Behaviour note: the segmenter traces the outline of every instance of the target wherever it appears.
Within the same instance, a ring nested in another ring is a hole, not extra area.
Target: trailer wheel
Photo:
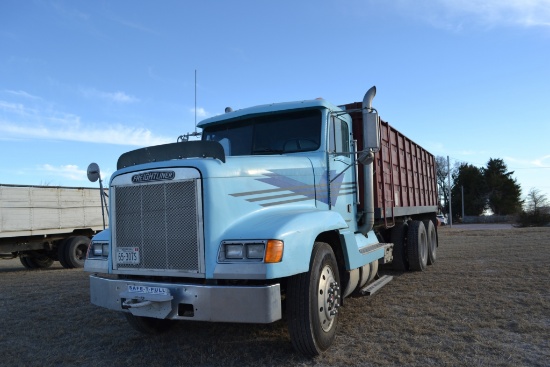
[[[172,326],[174,322],[173,320],[165,319],[161,319],[139,316],[135,316],[130,313],[124,313],[127,320],[131,327],[140,332],[144,334],[154,335],[162,333],[168,331]]]
[[[87,236],[77,236],[75,237],[71,237],[63,244],[65,248],[65,260],[68,265],[68,268],[83,268],[86,254],[90,240]]]
[[[410,270],[418,271],[422,271],[426,268],[428,255],[428,246],[426,229],[422,221],[412,221],[409,225],[407,237],[407,250]]]
[[[393,254],[392,269],[399,271],[405,271],[409,269],[409,266],[407,258],[407,252],[406,243],[408,227],[407,223],[397,223],[391,230],[391,237],[390,241],[394,244],[393,249]]]
[[[437,250],[438,242],[437,233],[434,225],[431,220],[423,221],[427,234],[428,256],[427,261],[427,265],[432,265],[435,263],[437,255]]]
[[[69,269],[73,267],[67,262],[66,257],[66,252],[67,244],[73,237],[69,237],[67,238],[59,241],[57,247],[57,256],[58,260],[63,267]]]
[[[50,267],[53,263],[54,260],[50,258],[45,255],[39,254],[35,255],[31,255],[19,258],[24,267],[28,269],[35,269],[46,268]]]
[[[338,320],[338,309],[340,305],[340,281],[338,267],[333,250],[328,244],[321,242],[316,242],[314,246],[309,271],[293,276],[288,280],[286,298],[286,307],[289,332],[293,346],[299,352],[305,356],[312,357],[317,355],[329,348],[335,338]]]
[[[20,261],[23,266],[28,269],[35,269],[35,268],[34,264],[28,262],[28,257],[20,257]]]

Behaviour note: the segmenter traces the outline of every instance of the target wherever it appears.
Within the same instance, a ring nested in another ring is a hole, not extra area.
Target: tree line
[[[478,216],[489,210],[496,215],[506,215],[519,214],[524,216],[545,214],[540,211],[549,204],[546,196],[533,187],[527,195],[526,200],[522,200],[522,190],[520,185],[513,176],[514,172],[509,170],[502,159],[490,159],[484,167],[477,167],[468,163],[458,162],[452,167],[448,167],[447,159],[441,156],[436,156],[436,163],[437,168],[436,172],[440,195],[443,202],[444,212],[449,208],[449,193],[450,191],[454,218],[462,214],[462,207],[464,203],[464,214],[468,216]],[[449,187],[448,181],[449,169],[451,170],[451,186]]]

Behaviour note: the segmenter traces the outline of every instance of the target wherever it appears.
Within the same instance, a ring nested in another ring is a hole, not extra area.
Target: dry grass
[[[155,337],[144,336],[132,330],[119,313],[101,309],[90,304],[87,275],[81,270],[67,270],[57,266],[49,270],[27,271],[16,260],[0,262],[0,366],[259,366],[356,366],[548,366],[550,362],[550,228],[466,231],[457,226],[440,230],[439,262],[422,273],[395,274],[395,280],[373,297],[348,299],[342,311],[336,342],[328,352],[312,361],[293,353],[284,322],[267,325],[216,324],[187,322],[179,324],[167,334]]]

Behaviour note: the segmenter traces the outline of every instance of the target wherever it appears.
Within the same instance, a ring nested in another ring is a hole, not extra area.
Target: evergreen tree
[[[454,218],[462,215],[462,187],[464,194],[464,214],[468,216],[476,216],[481,215],[486,208],[487,198],[487,189],[483,173],[481,169],[470,164],[462,163],[453,175],[453,180],[454,184],[451,193],[451,198]]]
[[[521,195],[521,188],[515,179],[511,177],[514,172],[507,172],[507,167],[502,159],[491,159],[487,162],[487,167],[483,170],[483,174],[487,188],[487,204],[494,214],[501,215],[515,214],[521,211],[522,204]]]

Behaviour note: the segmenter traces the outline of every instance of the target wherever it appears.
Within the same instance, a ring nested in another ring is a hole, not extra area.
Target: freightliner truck
[[[70,187],[15,185],[0,184],[0,258],[5,259],[19,258],[23,266],[29,269],[38,269],[51,267],[54,261],[59,261],[64,268],[83,268],[85,257],[91,237],[96,233],[104,229],[105,222],[102,215],[101,197],[98,189]]]
[[[135,150],[121,155],[109,185],[110,227],[92,239],[85,267],[90,273],[91,303],[102,307],[123,312],[131,326],[144,333],[157,333],[165,330],[176,320],[248,323],[271,323],[285,317],[293,346],[305,356],[315,356],[327,349],[334,340],[341,308],[347,296],[373,293],[392,278],[377,275],[379,264],[387,264],[400,271],[421,271],[436,261],[437,239],[437,193],[434,157],[379,118],[371,103],[376,90],[373,86],[362,101],[338,107],[322,99],[264,105],[233,111],[228,107],[225,114],[209,118],[199,123],[202,132],[201,141],[178,142]]]

